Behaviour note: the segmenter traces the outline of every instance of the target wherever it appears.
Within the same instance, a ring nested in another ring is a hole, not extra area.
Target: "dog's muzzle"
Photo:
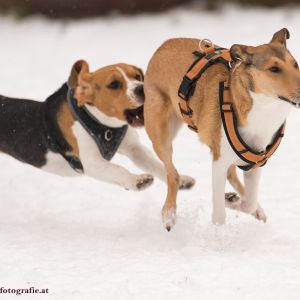
[[[145,100],[144,87],[144,85],[142,84],[137,85],[134,89],[134,94],[137,100],[140,104],[143,104]]]

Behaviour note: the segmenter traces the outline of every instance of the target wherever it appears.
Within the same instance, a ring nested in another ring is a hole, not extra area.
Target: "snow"
[[[209,150],[199,143],[194,133],[183,127],[175,142],[174,159],[179,171],[197,178],[197,185],[190,191],[180,192],[178,198],[178,222],[170,234],[161,226],[160,212],[166,193],[166,186],[157,180],[150,188],[142,192],[132,192],[84,177],[65,178],[49,174],[23,164],[1,153],[0,158],[1,171],[0,228],[0,288],[49,288],[49,294],[31,295],[23,294],[21,299],[131,299],[176,299],[180,300],[207,299],[234,299],[253,300],[299,299],[300,257],[300,218],[299,184],[300,164],[298,156],[300,118],[299,111],[294,110],[289,118],[286,135],[279,150],[264,169],[260,192],[260,201],[268,216],[267,224],[260,223],[250,216],[227,210],[227,225],[214,227],[211,223],[211,164]],[[223,11],[204,12],[181,9],[158,15],[100,18],[78,21],[48,21],[39,17],[26,20],[18,20],[2,16],[0,20],[1,94],[43,100],[54,91],[67,79],[71,66],[77,59],[84,58],[90,63],[91,69],[117,62],[125,62],[145,67],[155,49],[167,38],[180,36],[209,38],[218,44],[228,47],[235,42],[254,45],[269,41],[276,30],[286,27],[291,31],[291,38],[288,42],[289,48],[296,58],[300,59],[300,46],[297,34],[300,23],[300,9],[272,10],[245,9],[227,6]],[[137,172],[141,172],[126,159],[120,156],[113,160]],[[151,146],[143,129],[138,132],[145,144]],[[0,294],[0,299],[14,299],[16,295]]]

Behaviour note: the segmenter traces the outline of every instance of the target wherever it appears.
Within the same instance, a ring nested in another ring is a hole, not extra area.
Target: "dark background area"
[[[202,9],[216,9],[225,3],[236,3],[250,5],[257,5],[271,7],[294,4],[300,4],[300,0],[221,0],[223,1],[217,0],[0,0],[0,12],[4,14],[10,13],[20,17],[38,13],[53,18],[80,18],[100,15],[117,14],[134,14],[146,12],[157,12],[166,10],[176,6],[186,4],[191,5],[196,4],[200,4]]]

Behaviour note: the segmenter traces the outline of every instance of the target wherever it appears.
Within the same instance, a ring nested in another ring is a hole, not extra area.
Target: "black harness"
[[[67,96],[68,103],[71,110],[74,118],[80,123],[87,132],[93,139],[98,147],[99,151],[103,158],[109,161],[113,158],[125,136],[128,129],[128,125],[124,125],[121,127],[112,127],[105,125],[101,123],[84,107],[78,107],[76,99],[74,97],[74,90],[69,88]]]

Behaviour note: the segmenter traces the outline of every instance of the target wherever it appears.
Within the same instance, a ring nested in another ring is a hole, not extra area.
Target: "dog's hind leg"
[[[162,210],[162,219],[165,227],[169,232],[175,223],[176,219],[176,200],[179,184],[179,175],[172,161],[172,141],[178,130],[180,125],[180,120],[176,117],[170,100],[165,98],[157,90],[155,93],[153,89],[149,89],[146,95],[146,99],[144,111],[145,111],[145,124],[146,130],[152,142],[155,151],[159,158],[163,163],[166,170],[168,190],[167,193],[167,197]]]
[[[234,193],[225,193],[226,206],[232,209],[241,211],[245,213],[249,213],[259,220],[266,222],[266,216],[262,208],[259,204],[257,200],[258,196],[258,188],[261,172],[261,168],[249,171],[244,171],[245,189],[240,181],[236,173],[236,166],[231,166],[228,170],[227,176],[228,180],[237,192],[239,193],[240,197]]]
[[[243,185],[239,179],[236,171],[236,167],[235,165],[231,165],[228,170],[227,173],[227,179],[236,192],[241,196],[244,196],[245,192],[245,189]],[[227,193],[226,195],[227,197],[227,194],[235,194],[233,193]]]

